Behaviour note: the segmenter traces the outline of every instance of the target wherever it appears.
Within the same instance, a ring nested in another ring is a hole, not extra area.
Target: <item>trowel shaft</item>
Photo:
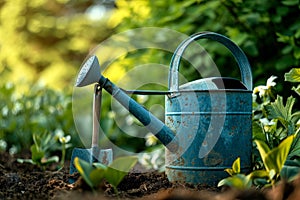
[[[95,84],[94,89],[93,107],[93,127],[92,138],[92,142],[91,146],[94,147],[98,147],[99,135],[99,126],[100,126],[99,122],[101,106],[101,103],[102,89],[99,84]]]

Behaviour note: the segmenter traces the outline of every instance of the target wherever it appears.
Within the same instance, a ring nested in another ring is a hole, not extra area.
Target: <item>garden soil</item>
[[[185,185],[177,183],[170,183],[164,173],[159,173],[154,171],[145,173],[138,173],[135,171],[130,172],[123,180],[118,187],[118,196],[114,191],[111,185],[105,182],[93,192],[76,173],[73,177],[79,179],[73,184],[69,184],[68,179],[70,178],[69,171],[69,163],[65,162],[65,167],[58,169],[56,165],[50,166],[44,170],[34,165],[26,163],[21,164],[17,162],[17,158],[30,158],[30,152],[24,152],[20,155],[11,156],[10,154],[3,152],[0,155],[0,199],[43,199],[60,199],[64,200],[71,199],[83,199],[87,200],[100,199],[123,199],[145,199],[151,200],[155,199],[164,200],[179,200],[183,199],[200,200],[231,200],[235,199],[244,200],[279,200],[283,199],[296,200],[300,200],[300,177],[291,183],[280,182],[276,187],[264,189],[254,189],[241,191],[228,188],[215,188],[199,185],[197,186]]]

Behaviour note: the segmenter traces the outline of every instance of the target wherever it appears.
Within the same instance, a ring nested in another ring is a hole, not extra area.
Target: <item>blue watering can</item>
[[[166,172],[168,179],[172,182],[190,183],[195,185],[204,184],[214,186],[223,178],[227,176],[223,169],[230,168],[235,159],[240,157],[241,161],[241,170],[246,172],[251,170],[252,128],[252,78],[251,69],[247,58],[241,49],[229,39],[222,35],[211,32],[201,32],[191,36],[180,44],[174,53],[170,64],[169,85],[169,91],[165,92],[141,91],[134,91],[130,93],[143,94],[159,93],[166,95],[165,102],[165,124],[127,95],[125,91],[114,85],[111,81],[100,74],[100,66],[96,56],[91,56],[84,64],[81,69],[76,82],[77,87],[85,86],[93,83],[97,83],[109,93],[118,101],[158,138],[166,148]],[[218,77],[206,78],[189,82],[180,86],[178,83],[178,71],[182,55],[186,48],[194,41],[203,38],[214,40],[222,44],[229,49],[237,61],[241,75],[241,81],[232,78]]]

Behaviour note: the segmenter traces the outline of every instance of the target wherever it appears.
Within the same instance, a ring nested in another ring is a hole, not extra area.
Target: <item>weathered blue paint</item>
[[[241,167],[243,171],[249,171],[251,166],[252,128],[252,77],[250,65],[243,51],[229,39],[222,35],[210,32],[205,32],[201,33],[197,33],[181,43],[175,52],[171,62],[169,78],[169,89],[165,101],[165,119],[166,125],[131,98],[121,89],[116,86],[106,78],[99,74],[94,76],[90,71],[100,71],[93,68],[100,68],[97,58],[93,55],[84,66],[76,85],[80,87],[84,86],[93,82],[97,82],[127,109],[161,141],[166,147],[166,173],[171,183],[176,181],[185,183],[215,185],[219,181],[226,176],[224,169],[229,168],[237,157],[241,157]],[[235,79],[218,77],[198,80],[185,84],[179,87],[178,82],[178,70],[182,54],[190,43],[201,38],[211,39],[220,42],[231,51],[237,62],[240,69],[242,82]]]
[[[176,153],[166,150],[166,174],[171,182],[179,181],[185,183],[215,185],[223,178],[228,176],[223,170],[230,167],[237,157],[241,157],[241,167],[243,171],[250,171],[251,165],[252,131],[252,78],[250,66],[247,59],[242,50],[227,38],[215,33],[205,32],[196,34],[181,43],[174,54],[171,63],[169,78],[169,90],[173,93],[166,96],[165,109],[165,119],[166,125],[175,131],[175,137],[179,142],[179,149]],[[202,38],[206,38],[218,41],[227,47],[235,57],[240,69],[242,82],[229,78],[210,78],[197,80],[178,87],[178,70],[182,54],[188,45],[193,41]]]
[[[177,142],[172,142],[174,138],[174,132],[162,122],[151,113],[133,99],[129,97],[126,93],[115,85],[108,79],[102,76],[101,76],[98,82],[101,86],[103,88],[109,93],[122,105],[131,113],[152,133],[167,147],[172,151],[176,151],[177,146]]]

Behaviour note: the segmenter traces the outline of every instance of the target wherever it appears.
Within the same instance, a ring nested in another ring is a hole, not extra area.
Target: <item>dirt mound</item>
[[[73,184],[69,184],[68,179],[70,178],[69,171],[69,163],[66,163],[64,168],[58,170],[56,165],[49,166],[46,170],[42,170],[38,167],[34,165],[25,163],[22,164],[17,162],[17,158],[30,158],[29,152],[25,152],[21,155],[16,156],[12,156],[7,153],[3,152],[0,155],[0,199],[81,199],[121,199],[158,199],[163,200],[178,199],[193,199],[198,200],[207,199],[211,200],[218,199],[226,200],[237,199],[245,200],[249,199],[266,200],[275,200],[284,199],[295,200],[300,199],[300,178],[296,179],[293,183],[288,183],[282,182],[272,189],[239,191],[233,189],[229,189],[221,191],[217,188],[213,188],[205,186],[195,186],[170,183],[164,173],[153,172],[141,173],[129,173],[123,180],[118,187],[118,195],[115,194],[111,185],[105,182],[95,191],[92,191],[77,174],[72,176],[79,179]]]

